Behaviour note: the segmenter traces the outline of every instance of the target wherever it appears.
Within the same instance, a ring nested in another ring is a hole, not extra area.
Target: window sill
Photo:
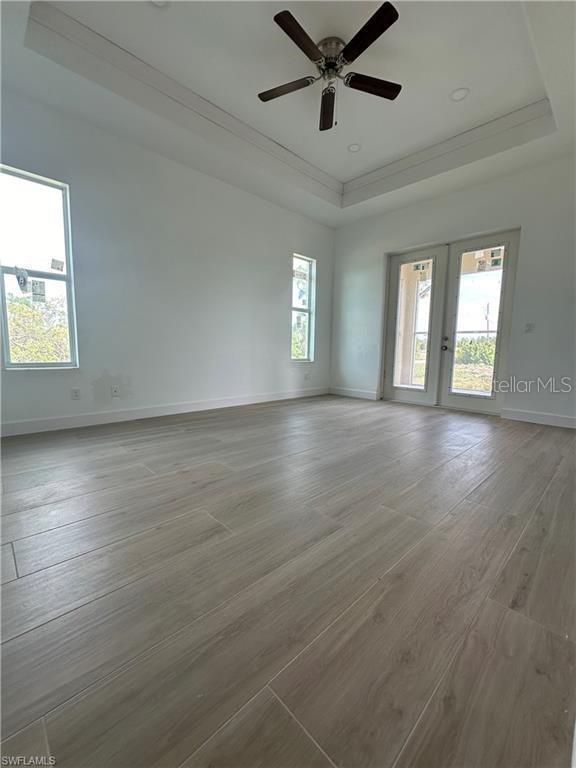
[[[62,366],[31,366],[13,367],[3,366],[3,372],[28,371],[50,371],[73,370],[79,370],[79,365],[64,365]]]

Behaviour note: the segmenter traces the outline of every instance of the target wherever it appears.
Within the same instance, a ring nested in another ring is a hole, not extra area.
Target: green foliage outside
[[[454,364],[452,386],[454,390],[469,391],[489,394],[492,390],[492,381],[496,342],[495,337],[464,337],[457,340]],[[415,343],[412,385],[423,385],[425,376],[426,346],[426,340],[420,337],[416,337]]]
[[[456,346],[455,363],[464,364],[493,365],[495,355],[496,337],[465,337],[458,340]]]
[[[304,327],[300,328],[293,326],[292,331],[291,353],[292,359],[306,359],[307,355],[306,344],[307,340],[306,335],[306,331]]]
[[[70,352],[67,317],[65,303],[61,300],[54,299],[42,302],[33,302],[30,297],[7,294],[7,305],[11,362],[17,363],[66,362],[70,361]]]
[[[479,364],[477,365],[455,363],[454,368],[452,385],[454,390],[459,390],[490,394],[492,390],[492,382],[493,370],[492,365]]]
[[[491,337],[464,337],[457,340],[454,365],[453,382],[454,389],[459,390],[478,392],[490,394],[492,390],[492,381],[496,347],[496,336]]]

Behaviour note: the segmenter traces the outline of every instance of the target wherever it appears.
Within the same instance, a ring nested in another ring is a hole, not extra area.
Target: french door
[[[513,279],[518,243],[518,232],[505,232],[390,257],[384,366],[384,395],[387,399],[497,414],[501,408],[501,397],[496,383],[504,370],[511,311]]]

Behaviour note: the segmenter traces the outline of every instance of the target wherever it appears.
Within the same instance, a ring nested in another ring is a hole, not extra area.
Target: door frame
[[[383,398],[413,404],[436,405],[439,397],[440,367],[441,363],[439,347],[428,344],[425,386],[424,390],[406,386],[393,386],[393,375],[395,351],[395,336],[391,337],[392,343],[386,345],[386,328],[392,329],[396,324],[398,292],[395,288],[398,282],[399,271],[401,266],[408,263],[432,259],[433,263],[430,311],[429,339],[442,331],[444,297],[448,259],[448,246],[444,244],[429,248],[418,249],[403,253],[389,254],[388,258],[386,303],[387,307],[383,343],[384,351],[381,388]]]
[[[460,268],[463,253],[479,250],[484,250],[503,245],[506,249],[503,267],[494,367],[494,372],[500,379],[505,378],[507,372],[509,339],[512,314],[514,285],[519,241],[519,230],[512,230],[488,235],[463,239],[450,244],[444,323],[443,327],[445,334],[449,336],[448,344],[449,348],[443,357],[440,375],[438,406],[497,415],[502,411],[503,392],[493,392],[490,396],[450,392],[450,386],[454,357],[454,344],[460,284]]]
[[[445,272],[442,285],[433,294],[430,313],[434,313],[434,301],[441,301],[445,304],[443,312],[435,313],[441,317],[441,326],[435,337],[440,338],[448,327],[448,304],[445,300],[450,272],[459,268],[460,257],[455,265],[451,263],[451,254],[462,246],[462,251],[477,250],[495,245],[506,245],[508,258],[505,260],[495,369],[500,379],[505,379],[507,375],[516,274],[521,233],[520,227],[454,240],[450,243],[406,249],[385,254],[385,284],[384,289],[385,303],[382,326],[379,389],[378,398],[386,400],[416,404],[421,404],[453,410],[468,411],[499,415],[503,405],[503,392],[486,399],[473,395],[452,395],[457,401],[440,403],[447,371],[452,368],[442,361],[436,387],[432,386],[436,396],[432,402],[422,398],[413,397],[414,390],[406,389],[400,397],[395,396],[397,388],[392,387],[394,352],[394,337],[389,332],[396,324],[396,304],[393,300],[394,278],[393,259],[402,259],[402,263],[419,260],[426,255],[445,249]],[[486,408],[466,407],[470,405],[478,406],[480,398],[490,405]],[[431,327],[430,334],[431,339],[436,328]],[[388,343],[389,334],[393,343]]]

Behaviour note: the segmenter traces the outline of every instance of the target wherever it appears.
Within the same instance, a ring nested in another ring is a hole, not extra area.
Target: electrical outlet
[[[311,377],[310,373],[305,373],[304,378],[305,380],[309,381]]]
[[[72,388],[71,391],[71,399],[76,400],[80,400],[81,398],[81,393],[79,388]]]
[[[111,389],[111,397],[114,398],[119,398],[120,396],[120,386],[118,385],[112,385],[110,389]]]
[[[532,321],[527,321],[524,326],[524,333],[533,333],[535,329],[535,323]]]

